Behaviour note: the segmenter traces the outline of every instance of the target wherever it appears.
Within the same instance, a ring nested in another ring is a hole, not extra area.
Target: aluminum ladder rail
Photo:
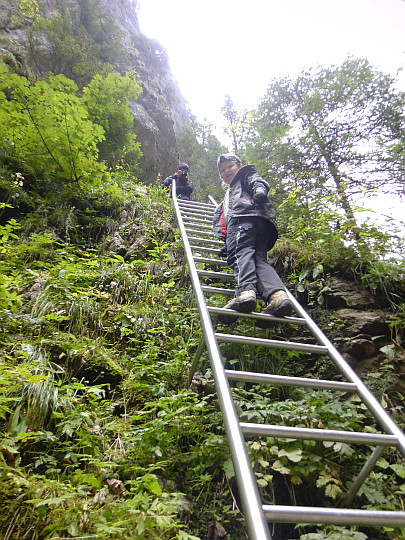
[[[368,444],[375,448],[353,483],[341,504],[345,506],[350,505],[356,494],[387,446],[396,447],[405,457],[405,438],[404,434],[350,367],[333,345],[292,295],[287,292],[299,317],[279,318],[258,313],[244,314],[222,308],[207,306],[204,293],[234,296],[235,290],[201,285],[201,278],[233,279],[232,274],[197,269],[196,262],[217,266],[227,266],[225,260],[194,255],[193,252],[217,255],[224,243],[212,238],[212,219],[216,202],[211,198],[211,204],[180,200],[172,197],[185,251],[185,258],[187,262],[201,320],[204,339],[200,343],[190,370],[190,380],[195,372],[205,345],[209,356],[229,444],[248,532],[250,539],[272,539],[268,529],[264,524],[263,518],[271,522],[401,527],[405,526],[405,511],[380,511],[339,508],[318,508],[261,504],[257,485],[244,442],[244,435],[259,435],[274,437]],[[386,434],[379,434],[303,428],[295,428],[277,425],[264,425],[239,422],[229,384],[229,380],[298,387],[306,387],[356,393],[361,399]],[[218,346],[218,342],[231,342],[316,353],[327,354],[347,382],[343,382],[237,371],[225,369]],[[216,314],[253,319],[263,319],[297,325],[304,325],[320,345],[304,344],[226,334],[215,333],[210,314]]]

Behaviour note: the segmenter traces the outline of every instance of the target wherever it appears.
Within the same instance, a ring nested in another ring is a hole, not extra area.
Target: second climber
[[[176,188],[176,193],[178,198],[183,199],[190,200],[194,187],[193,183],[188,177],[189,170],[189,166],[185,163],[180,163],[176,172],[163,180],[162,185],[170,190],[172,187],[174,181]]]

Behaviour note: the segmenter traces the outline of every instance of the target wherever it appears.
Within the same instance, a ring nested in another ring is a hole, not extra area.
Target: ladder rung
[[[263,384],[270,384],[280,386],[305,387],[319,389],[325,389],[344,392],[356,392],[357,386],[353,383],[306,378],[275,375],[241,371],[229,370],[224,370],[229,380],[258,383]]]
[[[302,325],[306,325],[305,319],[296,317],[275,317],[275,316],[258,312],[244,313],[238,312],[234,310],[212,306],[208,306],[208,311],[211,313],[221,315],[227,315],[232,316],[236,318],[242,317],[243,318],[249,318],[257,320],[263,320],[275,322],[280,322],[294,324]]]
[[[202,239],[194,237],[189,237],[189,240],[194,242],[198,244],[203,244],[208,243],[208,245],[217,245],[222,247],[224,244],[222,241],[216,240]]]
[[[195,222],[203,224],[211,225],[211,229],[212,227],[212,220],[196,218],[192,217],[187,217],[183,220],[184,222],[184,224],[189,223],[195,223]]]
[[[212,259],[203,257],[195,256],[193,258],[195,262],[205,263],[213,265],[224,266],[228,266],[228,263],[225,261],[221,259]]]
[[[230,342],[244,344],[249,344],[257,346],[263,346],[271,348],[290,350],[295,350],[303,352],[308,352],[321,354],[328,353],[327,347],[318,345],[289,342],[267,339],[228,334],[216,333],[215,336],[218,341],[225,342]]]
[[[212,224],[213,222],[211,217],[206,215],[191,214],[187,214],[182,216],[185,224],[189,221],[192,220],[194,223],[196,219],[197,220],[201,222],[208,227],[209,225],[212,231]]]
[[[185,230],[190,233],[192,233],[203,236],[210,236],[215,238],[211,231],[209,230],[199,229],[201,230],[194,229],[190,229],[186,228]]]
[[[220,251],[220,250],[212,248],[198,246],[194,245],[190,245],[190,249],[192,250],[196,250],[201,251],[203,250],[208,253],[214,253],[218,255]]]
[[[268,521],[280,523],[309,523],[345,525],[359,525],[400,527],[405,525],[405,512],[397,511],[379,511],[356,509],[344,509],[334,508],[312,507],[272,505],[263,505],[263,510]]]
[[[205,230],[213,232],[212,225],[209,221],[199,220],[197,220],[189,218],[184,220],[183,219],[184,227],[189,227],[191,226],[199,228],[205,228]]]
[[[216,206],[212,204],[199,202],[195,203],[192,201],[188,201],[184,199],[178,199],[178,201],[182,201],[179,204],[180,207],[193,208],[197,208],[205,210],[215,210]]]
[[[209,220],[212,226],[213,218],[210,214],[204,213],[196,213],[192,210],[187,210],[181,209],[180,212],[183,219],[209,219]]]
[[[212,231],[213,229],[213,224],[212,220],[208,219],[199,218],[191,216],[185,216],[182,218],[185,225],[190,224],[194,224],[197,226],[204,226],[208,228]]]
[[[398,438],[392,435],[365,433],[335,430],[304,428],[264,424],[246,423],[239,423],[243,433],[254,435],[260,435],[270,437],[278,437],[295,439],[314,440],[366,444],[370,445],[391,446],[398,446]]]
[[[326,441],[365,444],[377,447],[353,483],[346,496],[347,506],[352,501],[366,477],[370,473],[383,449],[388,446],[396,447],[405,455],[405,437],[337,351],[288,290],[287,292],[298,317],[286,317],[280,318],[260,313],[245,314],[223,308],[207,307],[205,295],[235,296],[235,289],[207,286],[202,284],[201,276],[209,276],[221,279],[235,277],[226,271],[222,273],[213,265],[228,266],[225,261],[219,260],[224,244],[212,236],[212,219],[217,203],[210,197],[212,204],[195,203],[195,201],[177,199],[173,190],[173,202],[185,250],[185,254],[200,314],[205,340],[201,339],[191,370],[194,374],[205,345],[210,359],[232,458],[234,462],[249,537],[256,540],[271,539],[266,521],[278,522],[352,524],[396,527],[405,525],[405,512],[385,512],[370,510],[349,510],[343,509],[272,506],[265,505],[261,502],[246,446],[246,438],[261,437]],[[314,388],[357,393],[386,434],[363,432],[353,432],[262,424],[240,423],[228,380],[308,388]],[[278,349],[327,354],[341,373],[345,382],[276,375],[225,370],[219,342],[231,342]],[[316,341],[317,345],[274,340],[227,334],[215,333],[210,321],[212,314],[305,325]],[[203,263],[213,266],[211,270],[197,270],[196,263]],[[191,232],[195,237],[188,237]]]
[[[218,272],[206,270],[197,270],[197,273],[201,276],[211,277],[215,277],[219,279],[232,280],[234,279],[234,274],[227,273],[223,272]]]
[[[192,222],[194,223],[190,223],[185,226],[185,230],[188,232],[192,229],[188,229],[187,226],[191,226],[196,228],[199,232],[204,231],[209,232],[212,234],[213,232],[212,227],[205,225],[196,223]]]
[[[209,222],[209,223],[212,229],[213,225],[213,220],[211,216],[206,214],[190,214],[186,213],[186,214],[182,216],[183,221],[190,220],[196,221],[200,220],[204,220]]]
[[[182,199],[177,199],[179,206],[196,207],[211,209],[216,207],[213,204],[209,203],[205,203],[198,201],[193,201]]]
[[[215,294],[220,294],[226,296],[234,296],[235,294],[235,289],[227,289],[218,287],[202,286],[201,287],[204,292]],[[210,251],[214,251],[216,250],[212,250]]]
[[[194,215],[198,217],[200,216],[205,217],[205,216],[210,217],[214,216],[212,215],[216,212],[207,210],[190,208],[184,209],[184,207],[181,211],[182,215],[188,215],[192,216]]]

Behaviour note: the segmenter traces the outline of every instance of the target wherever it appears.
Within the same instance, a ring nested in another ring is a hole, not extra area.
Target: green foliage
[[[33,18],[36,14],[38,10],[38,2],[35,0],[18,0],[18,4],[23,14],[29,17]]]
[[[42,81],[33,84],[24,77],[9,73],[4,66],[0,66],[1,139],[4,153],[11,159],[18,161],[30,172],[39,177],[48,176],[66,183],[75,183],[81,185],[96,183],[105,169],[104,165],[97,162],[98,153],[97,145],[104,137],[104,129],[89,120],[87,110],[77,95],[77,87],[74,82],[61,75],[51,77],[49,83]]]
[[[338,207],[337,195],[333,194],[323,197],[321,191],[314,190],[314,198],[308,199],[305,189],[301,187],[286,194],[284,199],[278,207],[278,223],[280,227],[288,237],[308,246],[308,252],[323,253],[323,260],[331,262],[343,261],[349,258],[354,260],[360,256],[362,260],[372,261],[377,258],[390,261],[393,254],[398,251],[398,239],[392,233],[367,222],[362,223],[357,229],[358,237],[356,241],[353,237],[353,223]],[[365,211],[362,207],[353,206],[353,210],[359,215]]]
[[[133,118],[127,101],[136,100],[142,90],[137,80],[137,75],[133,72],[128,72],[123,76],[117,73],[112,73],[104,77],[96,75],[87,87],[83,91],[83,102],[86,106],[92,121],[104,129],[105,137],[99,144],[100,159],[105,160],[111,167],[115,165],[122,165],[134,171],[142,154],[139,147],[139,143],[136,143],[136,135],[132,132]]]
[[[20,279],[17,273],[11,269],[10,269],[9,273],[0,258],[0,310],[11,309],[9,310],[16,311],[21,304],[20,294],[18,294],[18,290]],[[0,256],[7,253],[10,239],[17,239],[18,237],[14,231],[18,230],[20,226],[15,219],[11,219],[4,225],[0,225]],[[6,206],[4,203],[0,203],[0,209]]]
[[[302,228],[302,220],[313,229],[315,237],[319,223],[322,236],[328,224],[332,232],[339,231],[339,243],[348,243],[358,249],[361,257],[388,257],[390,252],[400,256],[403,245],[403,236],[396,227],[389,227],[392,238],[387,244],[381,237],[377,220],[373,226],[360,213],[360,203],[365,208],[369,204],[363,202],[365,198],[376,193],[401,194],[403,187],[403,156],[401,152],[393,153],[392,149],[404,135],[404,94],[397,90],[393,78],[372,68],[366,60],[349,58],[341,65],[303,71],[295,79],[285,78],[274,80],[268,89],[266,95],[252,115],[244,151],[247,160],[255,164],[272,187],[271,197],[278,206],[288,199],[298,205],[289,214],[284,206],[280,211],[280,222],[284,228],[288,219],[291,229]]]
[[[223,193],[216,163],[219,155],[228,150],[221,144],[213,133],[213,125],[206,122],[201,124],[192,115],[191,120],[191,126],[185,126],[178,135],[178,148],[181,159],[187,162],[190,166],[190,176],[194,181],[194,187],[193,198],[197,200],[205,201],[208,195],[212,195],[218,203],[223,199]]]
[[[46,17],[35,17],[29,31],[27,48],[29,60],[37,77],[44,78],[50,73],[57,75],[62,74],[76,82],[81,88],[87,85],[95,75],[99,73],[106,75],[113,70],[113,64],[119,70],[128,57],[121,46],[121,33],[111,17],[105,13],[100,17],[98,3],[94,0],[80,0],[74,5],[67,7],[65,3],[57,0],[54,13],[51,17],[48,12]]]
[[[251,114],[246,111],[239,112],[233,104],[232,100],[229,95],[226,95],[224,104],[221,111],[227,123],[227,125],[224,130],[226,134],[230,136],[232,140],[234,153],[239,154],[243,148]]]
[[[364,449],[341,442],[337,442],[266,438],[262,440],[251,440],[248,444],[250,455],[260,487],[264,489],[262,495],[270,504],[277,504],[277,475],[282,475],[284,481],[287,485],[295,504],[304,505],[309,496],[315,506],[333,506],[333,501],[340,499],[344,494],[345,486],[349,486],[365,459]],[[292,399],[280,400],[274,389],[263,390],[257,386],[247,391],[241,388],[233,389],[236,400],[242,411],[242,417],[248,422],[311,428],[333,429],[347,431],[362,431],[366,423],[366,432],[372,433],[377,431],[376,427],[367,424],[360,401],[342,402],[336,399],[335,395],[327,391],[296,391],[297,395]],[[397,471],[397,478],[395,482],[388,462],[381,461],[379,471],[368,477],[359,493],[365,505],[375,505],[387,509],[400,508],[399,500],[394,496],[402,469]],[[315,486],[320,489],[314,492],[310,486]]]
[[[288,145],[293,151],[290,163],[284,162],[284,180],[288,170],[295,182],[307,187],[306,192],[309,197],[309,186],[327,188],[325,184],[328,179],[333,181],[341,205],[350,218],[350,212],[345,199],[362,189],[369,190],[376,186],[401,184],[399,163],[388,158],[389,143],[401,134],[403,127],[403,95],[395,90],[393,78],[373,70],[366,60],[349,58],[340,66],[302,72],[296,80],[284,79],[275,82],[269,87],[267,95],[258,109],[254,125],[255,133],[260,137],[266,136],[268,146],[273,145],[271,159],[267,158],[268,165],[275,173],[280,158],[285,158],[285,153],[277,154],[278,145]],[[275,122],[284,127],[277,134],[277,138],[269,136]],[[369,143],[366,148],[363,144],[365,138]],[[383,170],[385,175],[375,174]],[[300,155],[302,160],[293,159]]]
[[[394,340],[400,345],[402,345],[405,335],[405,305],[403,302],[399,307],[398,311],[392,318],[389,323],[390,326],[393,330],[394,336]]]
[[[134,533],[143,538],[203,538],[211,520],[220,519],[224,524],[231,514],[232,499],[228,487],[222,488],[225,443],[218,427],[220,414],[213,405],[189,391],[183,391],[189,357],[196,348],[196,314],[189,292],[177,289],[180,276],[178,236],[169,224],[172,219],[169,200],[161,188],[134,186],[130,178],[117,168],[114,185],[99,202],[104,212],[127,217],[115,227],[127,241],[135,242],[134,229],[140,236],[128,259],[103,251],[103,246],[95,241],[100,233],[97,228],[81,233],[80,227],[87,215],[72,207],[71,219],[76,219],[76,243],[61,242],[54,234],[32,233],[33,221],[48,231],[47,214],[31,215],[21,222],[18,239],[14,237],[14,228],[6,228],[0,261],[8,275],[13,267],[20,274],[18,293],[26,293],[25,301],[15,312],[3,311],[0,318],[0,349],[2,353],[0,372],[0,458],[11,475],[2,475],[3,485],[13,500],[12,506],[1,497],[0,533],[20,537],[28,531],[32,538],[77,535],[99,535],[105,538],[127,538]],[[126,497],[109,492],[108,483],[116,478],[125,483]],[[192,500],[200,500],[200,508],[192,511]],[[105,188],[93,186],[92,193]],[[62,221],[57,231],[66,229]],[[89,215],[96,216],[97,206]],[[9,340],[8,332],[17,337]]]
[[[105,538],[126,538],[134,534],[141,538],[207,538],[208,525],[218,520],[235,540],[243,538],[242,515],[234,506],[233,470],[215,397],[184,390],[188,367],[201,337],[191,291],[180,287],[182,251],[167,196],[162,188],[137,185],[121,168],[116,168],[111,183],[90,188],[94,206],[84,209],[77,198],[64,205],[58,204],[6,225],[0,261],[6,275],[19,275],[17,294],[24,294],[25,303],[2,312],[0,318],[0,446],[5,472],[1,477],[8,495],[1,499],[0,535],[8,531],[18,539],[28,532],[32,537],[79,536],[99,535]],[[353,452],[349,445],[251,439],[247,445],[265,501],[273,502],[281,477],[296,503],[310,498],[333,506],[365,459],[365,450]],[[242,414],[247,420],[339,429],[357,429],[363,412],[355,403],[335,401],[328,392],[306,391],[307,404],[300,392],[237,386],[234,390]],[[392,469],[389,455],[360,493],[359,505],[376,503],[383,508],[397,508],[402,468]],[[266,354],[266,361],[275,374],[303,369],[302,356],[295,352],[288,355]],[[296,282],[307,287],[311,280],[321,281],[327,268],[318,262],[298,262]],[[264,351],[237,354],[224,346],[225,358],[243,368],[261,367]],[[110,250],[108,240],[118,232],[125,247],[122,255]],[[109,485],[116,479],[125,487],[125,496],[110,491]],[[337,529],[320,528],[315,534],[337,534]]]
[[[390,261],[386,262],[380,261],[366,261],[360,263],[356,266],[356,270],[363,284],[370,290],[374,292],[381,292],[396,306],[401,303],[403,296],[400,289],[400,283],[403,282],[405,274],[405,267],[404,262],[398,264],[397,261]]]
[[[169,65],[168,56],[166,51],[160,42],[155,39],[153,39],[141,34],[133,35],[133,44],[137,51],[142,52],[146,64],[158,72],[164,74],[170,71]]]
[[[299,272],[292,272],[288,275],[288,279],[296,293],[300,294],[304,294],[304,297],[307,297],[309,305],[317,304],[322,306],[324,305],[325,299],[330,292],[330,289],[326,282],[324,274],[324,269],[323,264],[319,263],[312,265],[303,263]],[[290,261],[286,261],[287,266]]]
[[[325,527],[325,530],[314,533],[305,534],[300,536],[300,540],[363,540],[367,540],[368,536],[360,532],[353,529],[345,529],[341,527]]]
[[[0,283],[0,443],[2,494],[0,498],[0,534],[12,538],[99,537],[104,538],[207,539],[209,524],[219,521],[233,540],[245,538],[233,479],[234,473],[215,397],[182,389],[201,334],[191,291],[183,287],[181,277],[182,249],[168,198],[162,187],[142,186],[125,169],[135,167],[140,154],[131,130],[126,99],[136,99],[139,88],[134,74],[95,76],[81,94],[73,82],[61,76],[35,83],[3,71],[2,143],[12,161],[38,177],[5,171],[0,187],[7,203],[20,199],[47,177],[67,183],[74,182],[83,190],[63,190],[63,195],[36,191],[31,214],[13,221],[5,215],[0,229],[0,269],[6,281]],[[273,503],[285,487],[292,504],[306,504],[308,500],[320,506],[335,506],[367,458],[367,449],[342,443],[250,438],[246,444],[264,501]],[[308,292],[310,300],[321,305],[328,291],[324,280],[335,253],[349,266],[364,252],[344,235],[351,223],[338,208],[338,194],[327,193],[313,174],[313,193],[298,181],[280,209],[281,224],[290,237],[277,253],[287,255],[285,268],[298,292]],[[359,430],[361,423],[370,434],[377,430],[356,401],[340,400],[328,392],[236,385],[233,390],[242,417],[250,421],[317,428]],[[196,183],[196,197],[202,198],[208,193],[222,197],[216,166],[217,155],[225,150],[212,134],[212,127],[195,123],[180,136],[181,157],[190,163]],[[404,466],[392,466],[393,456],[385,455],[356,498],[358,506],[400,509]],[[220,344],[227,362],[247,370],[265,365],[274,373],[305,374],[312,360],[297,352],[285,354],[242,350]],[[388,266],[369,260],[357,269],[366,286],[376,291],[398,282],[398,271]],[[303,538],[367,538],[361,531],[328,526],[296,531]],[[387,253],[390,248],[384,236],[369,228],[362,229],[370,252]],[[166,70],[164,53],[149,41],[146,50],[160,68]],[[392,321],[393,329],[402,329],[402,311]],[[34,115],[30,133],[20,117]],[[86,2],[79,2],[89,32],[92,18],[86,19]],[[65,22],[55,20],[61,41]],[[81,154],[72,152],[72,139],[81,145]],[[68,35],[60,43],[62,53],[71,42]],[[97,162],[98,151],[112,170]],[[402,290],[399,284],[392,299],[398,301]],[[379,538],[390,538],[390,532],[378,531]],[[272,187],[275,196],[289,189]],[[284,125],[270,127],[280,135]],[[84,78],[91,72],[82,64]],[[19,138],[19,126],[28,136]],[[76,176],[82,158],[83,173]],[[74,127],[78,139],[69,138]],[[122,489],[113,491],[117,481]]]
[[[128,99],[136,99],[140,90],[134,73],[129,73],[124,76],[114,73],[103,78],[99,75],[95,77],[88,87],[84,88],[82,97],[78,96],[78,89],[74,82],[61,75],[49,77],[49,82],[43,81],[32,83],[26,78],[8,72],[5,66],[1,66],[0,102],[3,106],[0,114],[1,124],[1,136],[3,151],[8,159],[18,163],[38,179],[46,178],[82,189],[96,185],[102,182],[109,183],[106,164],[98,161],[99,159],[107,160],[110,166],[122,164],[135,169],[141,155],[139,144],[135,142],[136,137],[132,131],[132,118],[128,105]]]

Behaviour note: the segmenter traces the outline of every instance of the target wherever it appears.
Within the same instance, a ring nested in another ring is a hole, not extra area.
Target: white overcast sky
[[[214,132],[221,141],[227,144],[222,128],[224,120],[220,111],[227,93],[237,108],[254,108],[265,94],[272,79],[281,75],[295,75],[303,69],[318,65],[325,66],[342,63],[349,55],[368,59],[373,67],[395,76],[405,65],[405,0],[138,0],[138,15],[141,31],[149,37],[158,40],[168,53],[171,70],[190,109],[201,123],[205,118],[217,128]],[[403,220],[403,203],[396,198],[384,197],[384,202],[379,198],[379,211],[394,215]],[[399,88],[405,91],[405,69],[398,77]]]
[[[222,119],[220,111],[227,93],[238,108],[253,108],[264,95],[272,79],[280,75],[294,75],[302,69],[317,65],[328,66],[342,63],[348,55],[367,58],[374,67],[395,75],[398,69],[405,65],[405,1],[401,0],[202,0],[138,0],[138,17],[142,33],[157,40],[167,49],[171,68],[191,111],[201,121],[205,118],[217,125]],[[405,91],[405,72],[400,77],[401,86]]]

